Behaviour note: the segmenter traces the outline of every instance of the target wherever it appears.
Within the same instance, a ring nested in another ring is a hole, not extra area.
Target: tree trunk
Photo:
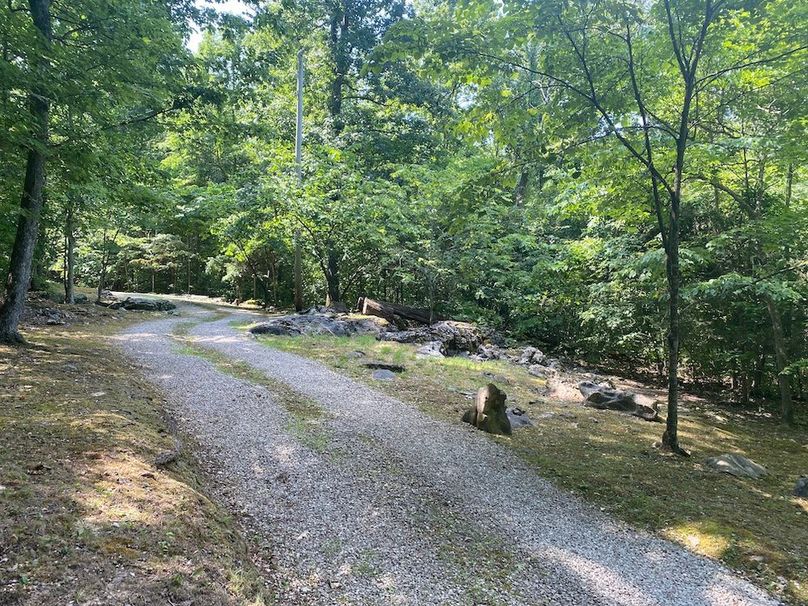
[[[666,269],[669,295],[669,302],[668,307],[669,317],[667,341],[668,349],[668,390],[666,428],[662,439],[663,445],[675,452],[681,452],[678,440],[678,395],[679,391],[678,376],[680,334],[679,311],[679,293],[680,281],[679,258],[678,209],[671,207],[670,222],[668,234],[668,245]]]
[[[105,287],[106,278],[109,255],[107,248],[108,238],[106,228],[103,232],[102,241],[102,246],[101,265],[97,290],[97,301],[102,301],[102,293]],[[127,276],[128,261],[124,265],[124,284],[128,287],[128,274]]]
[[[786,207],[790,207],[792,198],[793,184],[793,180],[795,168],[793,163],[789,163],[787,169],[786,181],[785,202]]]
[[[38,87],[29,96],[29,106],[34,125],[34,142],[28,150],[20,213],[15,239],[10,260],[5,299],[0,311],[0,342],[11,343],[23,343],[18,327],[30,283],[34,252],[39,229],[39,221],[43,207],[45,179],[45,151],[48,141],[49,104],[47,92]],[[32,19],[43,39],[45,52],[49,47],[52,39],[50,0],[28,0]],[[44,52],[35,58],[34,68],[44,80],[46,63]]]
[[[517,184],[514,191],[514,205],[518,207],[522,206],[524,203],[525,197],[527,190],[529,176],[527,171],[523,170],[520,174]]]
[[[300,241],[300,231],[299,229],[295,231],[294,244],[294,265],[293,269],[294,279],[294,306],[296,311],[299,312],[303,310],[302,277],[302,255]]]
[[[327,249],[327,261],[325,275],[327,290],[326,306],[334,306],[342,302],[342,294],[340,289],[339,270],[339,266],[337,253],[332,244],[328,242]]]
[[[410,307],[386,301],[375,300],[367,297],[359,299],[357,307],[362,314],[380,317],[398,326],[406,324],[406,320],[414,321],[423,324],[431,324],[433,314],[431,310]]]
[[[765,300],[772,327],[772,333],[777,372],[777,380],[780,394],[781,406],[781,419],[784,423],[792,424],[794,420],[794,413],[790,381],[790,377],[782,372],[788,365],[788,359],[780,312],[771,296],[766,295]]]
[[[75,208],[72,202],[68,206],[66,220],[66,264],[65,281],[64,285],[65,289],[65,303],[74,305],[75,301],[74,287],[75,279]]]
[[[751,393],[754,395],[759,395],[762,393],[766,360],[766,354],[764,350],[756,359],[754,372],[751,389]]]

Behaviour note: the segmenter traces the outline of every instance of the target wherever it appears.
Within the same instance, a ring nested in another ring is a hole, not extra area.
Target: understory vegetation
[[[34,605],[63,603],[148,604],[163,603],[246,604],[259,606],[273,602],[255,560],[262,552],[255,545],[249,549],[232,517],[210,498],[209,482],[193,462],[193,442],[183,435],[179,460],[168,471],[154,468],[156,454],[174,448],[175,435],[164,412],[162,396],[145,382],[109,343],[110,332],[124,327],[124,320],[97,315],[85,322],[68,328],[28,331],[32,346],[24,349],[0,346],[0,541],[0,603]]]

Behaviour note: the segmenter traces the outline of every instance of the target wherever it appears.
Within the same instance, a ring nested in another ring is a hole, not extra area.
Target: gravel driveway
[[[280,604],[353,605],[556,605],[717,606],[777,604],[774,599],[719,565],[616,521],[552,486],[503,446],[463,424],[448,424],[429,418],[411,406],[329,370],[317,362],[268,348],[229,326],[231,321],[245,317],[240,311],[214,321],[199,307],[183,306],[183,315],[139,324],[120,335],[123,350],[141,363],[147,376],[163,388],[183,429],[198,439],[228,491],[230,504],[272,550]],[[214,364],[181,348],[171,335],[175,324],[191,317],[201,321],[189,331],[194,343],[246,363],[310,401],[304,413],[288,404],[288,391],[254,385],[219,371]]]

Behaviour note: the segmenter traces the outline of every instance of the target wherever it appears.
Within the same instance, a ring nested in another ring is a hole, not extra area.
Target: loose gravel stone
[[[778,604],[769,595],[714,562],[614,520],[550,484],[506,448],[469,427],[432,420],[413,407],[330,370],[316,362],[269,348],[231,328],[231,321],[255,318],[238,312],[216,321],[202,322],[189,331],[196,344],[244,362],[323,407],[321,415],[302,414],[284,406],[282,395],[222,373],[204,358],[183,353],[170,336],[178,317],[148,322],[127,330],[121,337],[123,350],[142,363],[148,376],[166,391],[183,428],[200,441],[205,459],[217,470],[232,507],[273,551],[275,584],[282,604],[437,605],[500,604],[504,605],[757,606]],[[183,306],[183,315],[205,319],[199,308]]]

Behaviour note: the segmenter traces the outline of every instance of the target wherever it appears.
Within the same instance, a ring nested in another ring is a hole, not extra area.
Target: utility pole
[[[303,93],[304,75],[303,48],[297,52],[297,105],[296,128],[295,155],[297,182],[299,189],[302,184],[302,150],[303,128]],[[302,279],[302,258],[300,240],[300,228],[295,230],[294,245],[294,305],[297,312],[303,311]]]

